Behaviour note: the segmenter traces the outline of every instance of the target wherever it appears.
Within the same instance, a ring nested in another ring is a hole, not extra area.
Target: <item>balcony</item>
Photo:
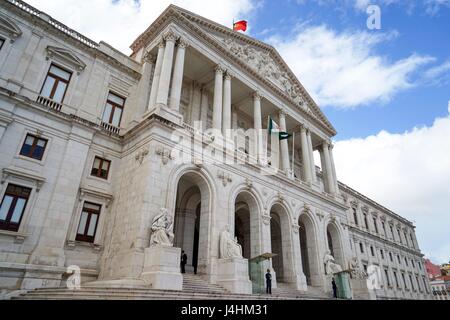
[[[100,126],[109,132],[116,134],[120,134],[120,132],[121,128],[115,126],[109,123],[104,122],[102,121]]]
[[[61,111],[63,106],[62,104],[45,97],[41,96],[38,96],[36,102],[42,105],[55,110],[57,111]]]

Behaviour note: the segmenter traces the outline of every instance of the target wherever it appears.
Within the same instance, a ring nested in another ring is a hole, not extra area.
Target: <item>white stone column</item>
[[[213,112],[213,128],[222,131],[222,114],[223,92],[223,76],[224,70],[219,64],[215,69],[215,84],[214,89]]]
[[[196,82],[194,82],[193,89],[193,94],[191,106],[190,118],[190,122],[193,127],[195,123],[195,122],[201,120],[200,117],[201,109],[200,111],[201,105],[201,86]]]
[[[314,152],[312,144],[311,132],[308,128],[307,133],[308,152],[310,157],[310,162],[311,174],[312,182],[315,183],[317,179],[316,174],[316,169],[314,159]]]
[[[282,170],[287,174],[285,175],[289,175],[290,171],[290,165],[289,152],[288,141],[289,140],[285,139],[280,141],[281,154],[281,158]],[[279,115],[280,129],[283,133],[287,131],[286,124],[286,120],[285,118],[286,114],[284,110],[280,110]]]
[[[222,104],[223,109],[222,128],[223,136],[226,137],[227,130],[231,129],[231,75],[227,71],[224,77],[223,90],[223,106]]]
[[[175,33],[171,29],[163,36],[166,43],[164,54],[164,58],[163,60],[161,73],[159,83],[158,91],[157,95],[156,104],[162,106],[167,106],[171,76],[172,71],[173,59],[175,44],[177,37]]]
[[[254,127],[256,135],[257,153],[258,160],[260,164],[264,162],[263,138],[262,133],[262,121],[261,100],[261,96],[258,91],[253,94],[254,112]]]
[[[331,166],[333,182],[335,185],[335,189],[337,194],[339,192],[338,179],[337,181],[336,171],[333,154],[333,151],[334,145],[332,144],[329,145],[329,150]]]
[[[237,107],[233,105],[232,106],[232,129],[235,129],[235,131],[238,127],[238,118]]]
[[[202,126],[203,130],[209,129],[208,128],[208,116],[209,104],[208,93],[205,87],[202,87],[201,90],[201,114],[200,118],[202,122]]]
[[[307,138],[307,129],[304,125],[301,128],[301,142],[302,154],[303,170],[303,174],[305,182],[310,183],[312,182],[310,163],[309,146]]]
[[[336,193],[335,187],[336,185],[333,181],[332,169],[330,156],[329,151],[329,144],[331,144],[327,141],[325,141],[322,146],[323,155],[324,159],[325,171],[323,167],[322,169],[323,171],[326,176],[328,191],[330,194],[335,195]]]
[[[136,96],[136,109],[133,116],[133,121],[138,121],[147,110],[149,104],[150,84],[150,80],[154,65],[154,56],[147,51],[143,57],[142,76],[138,85]]]
[[[170,98],[170,104],[169,102],[170,109],[175,110],[173,111],[179,112],[180,101],[182,88],[184,68],[185,58],[185,52],[188,45],[186,41],[181,38],[178,43],[173,74]]]
[[[161,73],[164,56],[165,48],[165,44],[163,40],[161,40],[160,44],[159,42],[158,54],[155,67],[152,84],[149,102],[148,109],[148,111],[150,111],[154,108],[156,104],[156,100],[159,86],[159,81]]]

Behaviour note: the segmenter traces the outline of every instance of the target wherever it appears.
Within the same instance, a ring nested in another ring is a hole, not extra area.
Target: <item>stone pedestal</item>
[[[175,290],[182,290],[183,278],[180,272],[180,263],[181,249],[179,248],[163,246],[154,246],[145,249],[145,254],[144,267],[141,276],[145,283],[154,289]]]
[[[350,280],[353,295],[353,299],[358,300],[370,300],[371,296],[367,286],[367,280],[365,279],[357,279],[355,278]]]
[[[248,263],[247,259],[239,258],[234,258],[230,259],[218,259],[218,272],[217,283],[228,290],[232,293],[243,294],[252,294],[252,284],[249,278],[249,270]]]

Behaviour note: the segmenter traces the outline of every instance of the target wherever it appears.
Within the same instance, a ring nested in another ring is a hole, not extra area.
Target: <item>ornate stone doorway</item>
[[[283,264],[283,255],[282,234],[279,215],[274,212],[271,216],[271,223],[270,227],[271,235],[271,243],[272,253],[277,255],[272,258],[272,266],[276,274],[277,281],[281,283],[284,275]]]
[[[342,244],[340,234],[338,229],[334,223],[329,223],[327,227],[327,247],[329,251],[330,249],[331,254],[335,259],[336,263],[340,265],[341,267],[345,268],[345,262]]]
[[[307,281],[307,285],[312,286],[322,286],[322,280],[320,272],[320,268],[318,254],[318,245],[316,239],[316,229],[313,221],[311,217],[306,213],[302,213],[299,218],[299,236],[301,253],[302,265],[303,272],[305,276]]]

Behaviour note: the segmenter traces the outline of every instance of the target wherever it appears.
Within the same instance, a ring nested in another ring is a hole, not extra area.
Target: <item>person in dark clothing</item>
[[[270,272],[270,269],[267,269],[267,272],[265,276],[266,280],[266,293],[268,294],[272,294],[272,290],[271,292],[272,286],[272,276]]]
[[[187,263],[188,258],[185,252],[183,251],[182,250],[181,261],[181,273],[185,273],[185,266]]]
[[[338,299],[337,298],[337,286],[333,277],[332,281],[333,297],[334,298]]]

